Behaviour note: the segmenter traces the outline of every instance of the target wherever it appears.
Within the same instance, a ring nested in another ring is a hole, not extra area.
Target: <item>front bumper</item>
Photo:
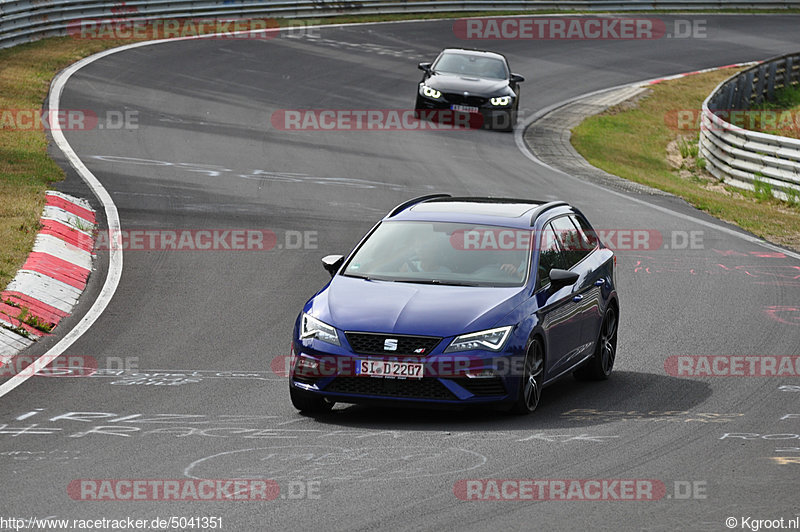
[[[418,118],[453,123],[472,129],[505,129],[513,126],[516,119],[513,100],[508,106],[500,107],[488,104],[470,105],[478,109],[478,113],[469,113],[451,110],[453,105],[465,105],[460,103],[454,103],[442,98],[436,100],[428,98],[422,95],[418,95],[416,100],[415,109]]]
[[[456,354],[432,354],[425,357],[363,355],[351,353],[332,353],[319,349],[319,344],[326,345],[318,340],[296,340],[293,344],[293,354],[290,373],[290,387],[337,402],[352,403],[390,402],[394,403],[459,406],[497,404],[513,401],[517,393],[521,360],[506,352],[495,353],[472,351]],[[401,378],[366,376],[358,375],[355,368],[359,360],[378,360],[423,363],[423,378]]]

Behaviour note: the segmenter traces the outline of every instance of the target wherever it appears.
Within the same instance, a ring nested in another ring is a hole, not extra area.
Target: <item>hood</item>
[[[424,83],[428,86],[442,92],[468,92],[472,95],[481,96],[489,96],[510,93],[507,80],[486,79],[448,74],[432,74]]]
[[[374,281],[337,275],[326,288],[313,299],[309,310],[318,318],[341,330],[436,336],[447,337],[493,327],[522,301],[524,288],[467,287]]]

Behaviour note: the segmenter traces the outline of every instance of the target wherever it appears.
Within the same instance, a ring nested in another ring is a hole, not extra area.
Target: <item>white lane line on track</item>
[[[19,374],[13,376],[0,386],[0,398],[7,394],[44,368],[64,352],[92,326],[109,304],[118,286],[121,277],[123,265],[123,255],[121,243],[121,225],[117,209],[109,193],[96,177],[83,163],[66,139],[57,120],[50,128],[56,144],[79,175],[87,184],[103,206],[107,220],[110,240],[109,267],[107,276],[99,295],[85,315],[61,340],[29,366],[32,371],[26,371],[24,376]],[[98,60],[113,54],[140,47],[179,41],[214,38],[215,34],[193,36],[138,42],[103,51],[83,59],[71,65],[57,75],[51,84],[49,107],[51,113],[58,113],[61,95],[66,84],[70,77],[82,68]],[[357,23],[311,26],[323,28],[416,22],[423,20],[412,21],[395,21],[383,23]],[[263,29],[228,33],[235,35],[246,33],[264,33]],[[267,29],[268,33],[279,33],[283,28]]]
[[[108,273],[100,293],[91,307],[73,329],[72,329],[48,351],[31,364],[31,370],[23,375],[14,375],[0,386],[0,397],[4,396],[49,364],[60,355],[88,330],[105,309],[113,296],[118,285],[122,273],[123,259],[121,245],[111,246]],[[97,178],[92,174],[80,159],[67,141],[57,121],[53,123],[51,131],[54,141],[73,167],[103,205],[107,220],[110,234],[118,240],[121,228],[116,206],[107,191]],[[51,85],[49,108],[51,113],[58,113],[61,95],[66,83],[73,74],[85,66],[120,49],[112,49],[86,58],[71,65],[56,76]]]
[[[26,376],[15,375],[0,386],[0,397],[4,396],[57,358],[89,329],[106,308],[114,295],[122,274],[123,256],[120,237],[121,225],[116,206],[107,190],[79,158],[63,134],[57,121],[50,127],[55,142],[72,166],[87,184],[103,206],[106,215],[110,238],[118,245],[110,245],[109,270],[104,284],[97,299],[76,326],[57,343],[31,365],[32,371],[26,372]],[[515,129],[515,141],[522,154],[533,162],[581,183],[596,187],[615,195],[677,217],[716,229],[773,250],[782,252],[800,260],[800,255],[768,243],[756,237],[738,232],[723,226],[680,213],[606,188],[590,182],[582,180],[551,167],[538,159],[527,149],[522,138],[522,133],[529,123],[550,111],[582,97],[586,94],[549,107],[538,112]],[[49,107],[51,112],[58,112],[62,93],[68,79],[82,68],[100,59],[113,54],[140,47],[178,41],[212,38],[217,34],[203,35],[139,42],[103,51],[83,59],[69,66],[55,77],[51,85]],[[309,28],[335,28],[382,24],[401,24],[433,21],[422,19],[402,21],[354,23],[313,26]],[[619,86],[590,93],[600,93],[623,87]],[[231,32],[237,34],[260,32],[264,30]],[[275,32],[281,32],[282,28],[275,28]]]
[[[653,81],[666,78],[653,78],[655,79],[636,82],[599,90],[588,93],[557,103],[540,110],[515,128],[514,133],[516,145],[522,154],[534,163],[582,184],[597,188],[614,195],[639,204],[644,205],[652,209],[700,225],[705,226],[776,252],[780,252],[795,259],[800,260],[800,254],[770,243],[756,236],[670,209],[627,194],[610,189],[590,181],[581,179],[551,166],[537,158],[528,148],[523,138],[524,132],[530,124],[553,111],[583,98],[604,93],[648,84]],[[710,71],[716,69],[704,69],[703,72]]]
[[[121,277],[123,265],[123,255],[121,243],[121,225],[117,209],[109,193],[96,177],[83,163],[66,139],[59,124],[56,120],[51,126],[51,131],[56,144],[79,175],[84,180],[103,206],[108,224],[110,242],[108,274],[99,295],[85,315],[61,340],[29,366],[32,371],[26,371],[24,375],[16,374],[0,386],[0,397],[6,395],[48,365],[65,351],[90,328],[108,306],[118,286]],[[71,65],[57,75],[51,84],[49,107],[50,113],[58,113],[63,90],[70,77],[82,68],[98,60],[113,54],[140,47],[168,42],[206,38],[212,38],[214,34],[148,41],[129,44],[103,51],[83,59]]]

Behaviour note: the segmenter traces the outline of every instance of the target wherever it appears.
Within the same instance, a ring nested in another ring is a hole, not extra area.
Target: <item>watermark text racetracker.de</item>
[[[270,18],[193,18],[150,20],[138,18],[88,18],[71,20],[67,25],[67,34],[75,39],[88,40],[131,40],[187,38],[201,36],[214,39],[263,40],[285,37],[295,38],[300,37],[320,38],[318,21],[306,21]]]
[[[319,236],[317,230],[285,230],[276,232],[268,229],[128,229],[117,231],[102,231],[98,233],[95,242],[95,249],[104,250],[112,249],[154,251],[257,251],[284,250],[304,250],[317,249]]]
[[[446,109],[434,110],[388,109],[280,109],[270,114],[270,123],[275,130],[286,131],[425,131],[436,130],[459,131],[482,128],[484,124],[483,116],[478,113],[468,113]]]
[[[458,499],[466,501],[654,501],[665,499],[703,500],[707,498],[708,484],[703,480],[690,481],[678,480],[671,482],[672,491],[668,489],[669,483],[655,479],[461,479],[454,484],[453,493]]]
[[[800,130],[800,111],[793,109],[722,109],[706,110],[706,116],[707,120],[703,121],[703,109],[674,109],[666,112],[664,116],[665,125],[672,130],[694,132],[701,131],[716,131],[723,132],[740,129],[745,129],[766,132],[783,132],[780,134],[786,135]],[[712,116],[723,121],[711,121]]]
[[[67,487],[67,494],[71,499],[79,501],[261,501],[272,501],[278,499],[288,499],[293,500],[321,498],[321,480],[289,480],[281,484],[271,479],[236,478],[232,479],[203,479],[185,478],[181,479],[139,478],[137,479],[77,479],[70,482]]]
[[[561,248],[568,251],[581,250],[589,251],[594,249],[597,239],[608,248],[614,250],[650,251],[663,249],[686,250],[700,250],[705,248],[703,241],[704,232],[699,230],[684,231],[674,230],[667,234],[654,229],[596,229],[592,231],[580,232],[576,229],[547,229],[539,231],[499,228],[476,228],[456,231],[450,235],[450,243],[454,249],[482,251],[489,250],[529,250],[532,240],[538,239],[542,248],[547,248],[555,239]]]
[[[664,367],[667,374],[678,377],[800,377],[800,356],[783,356],[763,355],[759,356],[703,355],[699,356],[679,355],[672,355],[665,360]]]
[[[458,19],[453,23],[453,30],[456,37],[463,40],[652,40],[666,38],[686,39],[691,38],[707,38],[707,21],[703,19],[682,19],[668,20],[651,17],[583,17],[578,16],[538,17],[518,17],[490,17]]]
[[[89,377],[103,372],[126,371],[138,370],[139,364],[139,356],[109,356],[101,357],[100,362],[95,356],[69,354],[60,356],[50,362],[45,367],[39,368],[35,363],[39,358],[31,355],[18,354],[7,358],[0,357],[0,380],[16,376],[29,377],[33,376],[42,377]]]
[[[60,109],[56,111],[39,109],[0,109],[0,131],[17,131],[50,130],[55,128],[67,131],[114,130],[136,130],[139,126],[139,112],[135,110],[106,110],[99,113],[89,109]]]

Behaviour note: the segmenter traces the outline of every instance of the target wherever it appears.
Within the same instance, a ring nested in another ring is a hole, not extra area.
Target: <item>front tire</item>
[[[531,413],[536,410],[540,401],[543,381],[544,381],[544,353],[540,343],[537,339],[534,339],[528,349],[526,354],[523,373],[521,377],[520,389],[518,397],[516,402],[512,408],[512,412],[522,415],[526,415]]]
[[[575,371],[573,375],[579,380],[607,380],[612,370],[616,358],[617,342],[618,317],[615,307],[611,306],[606,312],[601,327],[600,333],[595,350],[594,354],[584,366]]]
[[[294,407],[302,413],[307,414],[318,414],[325,413],[331,410],[334,404],[325,400],[324,398],[297,389],[290,384],[290,398]]]

